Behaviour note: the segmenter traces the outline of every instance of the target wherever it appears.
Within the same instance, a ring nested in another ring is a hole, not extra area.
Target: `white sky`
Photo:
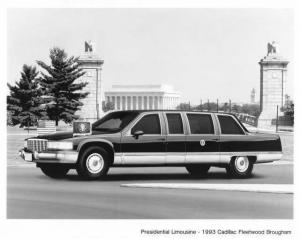
[[[291,62],[288,66],[288,80],[287,93],[293,97],[293,38],[293,11],[285,9],[10,9],[8,13],[7,30],[7,50],[8,82],[12,83],[19,79],[23,63],[33,65],[37,59],[49,62],[49,49],[55,46],[64,48],[68,54],[77,56],[83,53],[85,40],[91,39],[96,44],[96,52],[104,59],[103,74],[104,90],[109,89],[112,84],[170,84],[182,93],[182,101],[190,100],[192,104],[198,104],[200,99],[214,101],[218,98],[222,102],[230,98],[236,102],[250,102],[250,90],[254,87],[257,91],[257,101],[259,96],[259,67],[258,62],[267,52],[267,42],[274,40],[279,43],[279,53]]]

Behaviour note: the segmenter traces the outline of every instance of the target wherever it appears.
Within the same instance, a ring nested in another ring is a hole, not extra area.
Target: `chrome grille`
[[[49,140],[43,139],[28,139],[27,142],[27,146],[28,150],[32,151],[32,152],[36,151],[39,152],[46,151],[47,149],[47,141]]]

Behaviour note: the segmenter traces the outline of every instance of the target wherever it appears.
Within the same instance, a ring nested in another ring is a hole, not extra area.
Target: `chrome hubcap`
[[[102,170],[104,165],[104,161],[101,155],[97,153],[94,153],[89,155],[86,161],[86,164],[88,171],[95,174],[95,173],[99,173]]]
[[[237,171],[242,173],[246,171],[247,171],[247,170],[249,166],[249,161],[247,157],[237,157],[235,161],[235,166],[237,170]]]

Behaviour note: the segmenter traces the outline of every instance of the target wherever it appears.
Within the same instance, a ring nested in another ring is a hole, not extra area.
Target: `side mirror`
[[[137,131],[136,130],[133,134],[133,136],[135,139],[139,139],[137,138],[145,133],[144,132],[140,130]]]

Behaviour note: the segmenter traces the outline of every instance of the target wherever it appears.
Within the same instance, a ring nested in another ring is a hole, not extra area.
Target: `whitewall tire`
[[[226,168],[227,173],[232,177],[240,178],[244,178],[249,177],[252,175],[253,166],[253,162],[249,157],[245,156],[235,156],[237,157],[232,157],[232,158],[229,165]]]
[[[77,173],[84,178],[87,179],[93,180],[98,179],[105,177],[109,169],[110,164],[111,160],[110,161],[109,155],[107,151],[101,147],[97,146],[91,146],[84,150],[84,151],[80,156],[77,166]]]

